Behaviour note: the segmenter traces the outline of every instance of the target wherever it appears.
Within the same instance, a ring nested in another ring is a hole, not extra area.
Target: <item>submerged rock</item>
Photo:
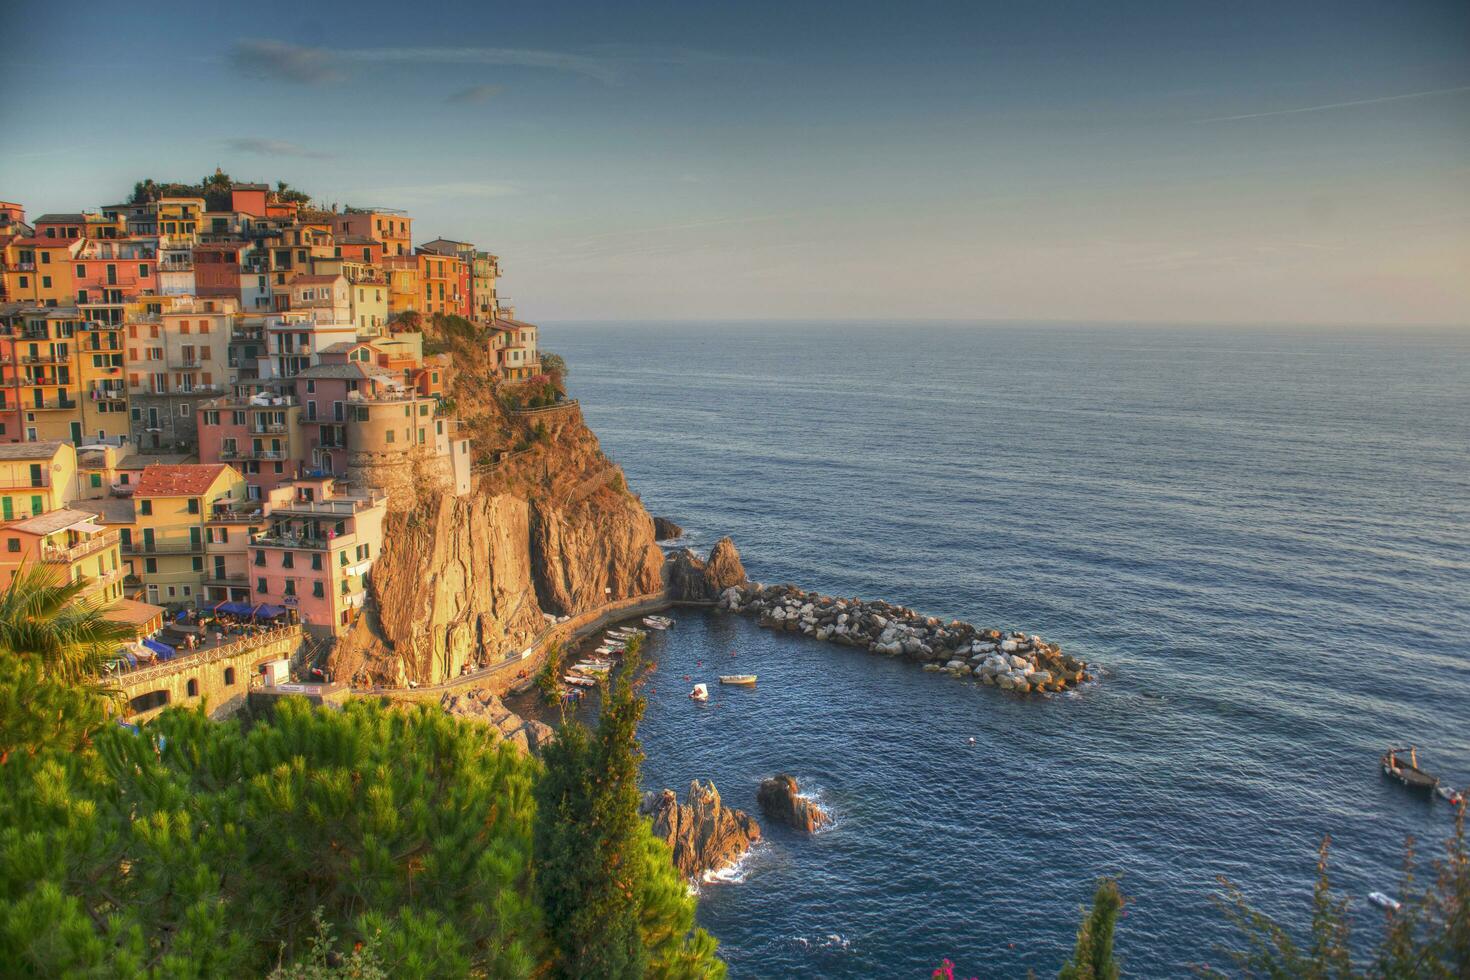
[[[799,830],[812,832],[830,822],[830,818],[815,802],[799,793],[797,779],[787,774],[781,774],[762,781],[757,794],[757,800],[764,813],[773,819]]]
[[[686,803],[681,804],[672,789],[645,793],[639,812],[652,817],[654,834],[667,842],[672,848],[674,865],[688,878],[696,878],[708,871],[720,870],[733,864],[760,838],[760,829],[754,820],[742,811],[725,807],[713,782],[702,783],[697,779],[690,782]]]

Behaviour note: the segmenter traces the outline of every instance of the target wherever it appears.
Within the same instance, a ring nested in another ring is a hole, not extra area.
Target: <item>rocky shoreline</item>
[[[808,636],[922,664],[925,670],[966,678],[1019,694],[1059,692],[1094,678],[1085,661],[1062,652],[1060,646],[1035,635],[977,627],[959,620],[943,621],[891,603],[825,596],[789,585],[764,586],[750,582],[725,588],[719,595],[715,608],[756,616],[761,627],[802,633]]]

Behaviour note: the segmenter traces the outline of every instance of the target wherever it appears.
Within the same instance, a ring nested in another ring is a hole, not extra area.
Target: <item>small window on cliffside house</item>
[[[199,688],[197,679],[190,678],[187,683],[186,688],[187,697],[198,697]]]
[[[223,674],[223,682],[225,686],[233,686],[236,681],[235,667],[226,667]]]

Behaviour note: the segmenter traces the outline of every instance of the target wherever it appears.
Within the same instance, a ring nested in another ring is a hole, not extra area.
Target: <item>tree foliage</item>
[[[632,687],[640,668],[637,641],[629,643],[621,671],[606,694],[595,734],[574,720],[563,722],[556,742],[545,752],[546,771],[536,790],[540,818],[536,826],[534,846],[542,907],[554,952],[553,969],[558,977],[634,978],[647,976],[673,978],[719,977],[725,968],[715,955],[715,940],[702,930],[694,929],[694,904],[673,865],[667,846],[652,836],[639,810],[639,777],[642,755],[635,733],[645,705]]]
[[[1086,914],[1078,931],[1074,953],[1058,974],[1059,980],[1117,980],[1121,970],[1113,952],[1115,926],[1125,901],[1114,878],[1105,878],[1099,881],[1094,894],[1092,909]]]
[[[1470,859],[1465,840],[1465,803],[1458,806],[1454,832],[1432,865],[1433,876],[1425,886],[1418,883],[1413,840],[1407,841],[1400,893],[1401,909],[1384,911],[1384,934],[1367,963],[1354,962],[1350,944],[1351,928],[1347,899],[1334,895],[1328,872],[1330,838],[1320,846],[1309,943],[1303,948],[1285,927],[1253,907],[1238,886],[1222,878],[1218,905],[1243,938],[1243,946],[1223,951],[1241,975],[1308,980],[1356,980],[1362,978],[1445,980],[1470,977]],[[1208,977],[1227,977],[1227,973],[1207,966],[1198,971]]]

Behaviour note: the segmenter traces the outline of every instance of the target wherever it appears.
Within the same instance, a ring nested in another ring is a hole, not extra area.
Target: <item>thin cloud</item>
[[[563,52],[527,49],[474,47],[392,47],[344,50],[335,52],[340,59],[347,62],[377,64],[387,63],[422,64],[472,64],[539,68],[561,71],[584,76],[608,84],[616,84],[620,79],[619,66],[609,59],[598,58]]]
[[[488,101],[503,91],[503,86],[483,84],[470,87],[457,92],[449,96],[446,101],[451,104],[480,104]]]
[[[1192,120],[1193,123],[1210,123],[1235,121],[1316,112],[1371,105],[1470,92],[1470,86],[1459,87],[1400,94],[1359,100],[1235,115],[1214,117]]]
[[[241,137],[224,140],[226,148],[235,152],[274,156],[296,157],[310,159],[331,159],[333,154],[286,141],[259,137]]]
[[[301,46],[273,39],[241,39],[235,43],[230,56],[232,62],[241,73],[253,77],[311,85],[325,84],[343,80],[346,76],[334,62],[333,54],[325,49]]]

